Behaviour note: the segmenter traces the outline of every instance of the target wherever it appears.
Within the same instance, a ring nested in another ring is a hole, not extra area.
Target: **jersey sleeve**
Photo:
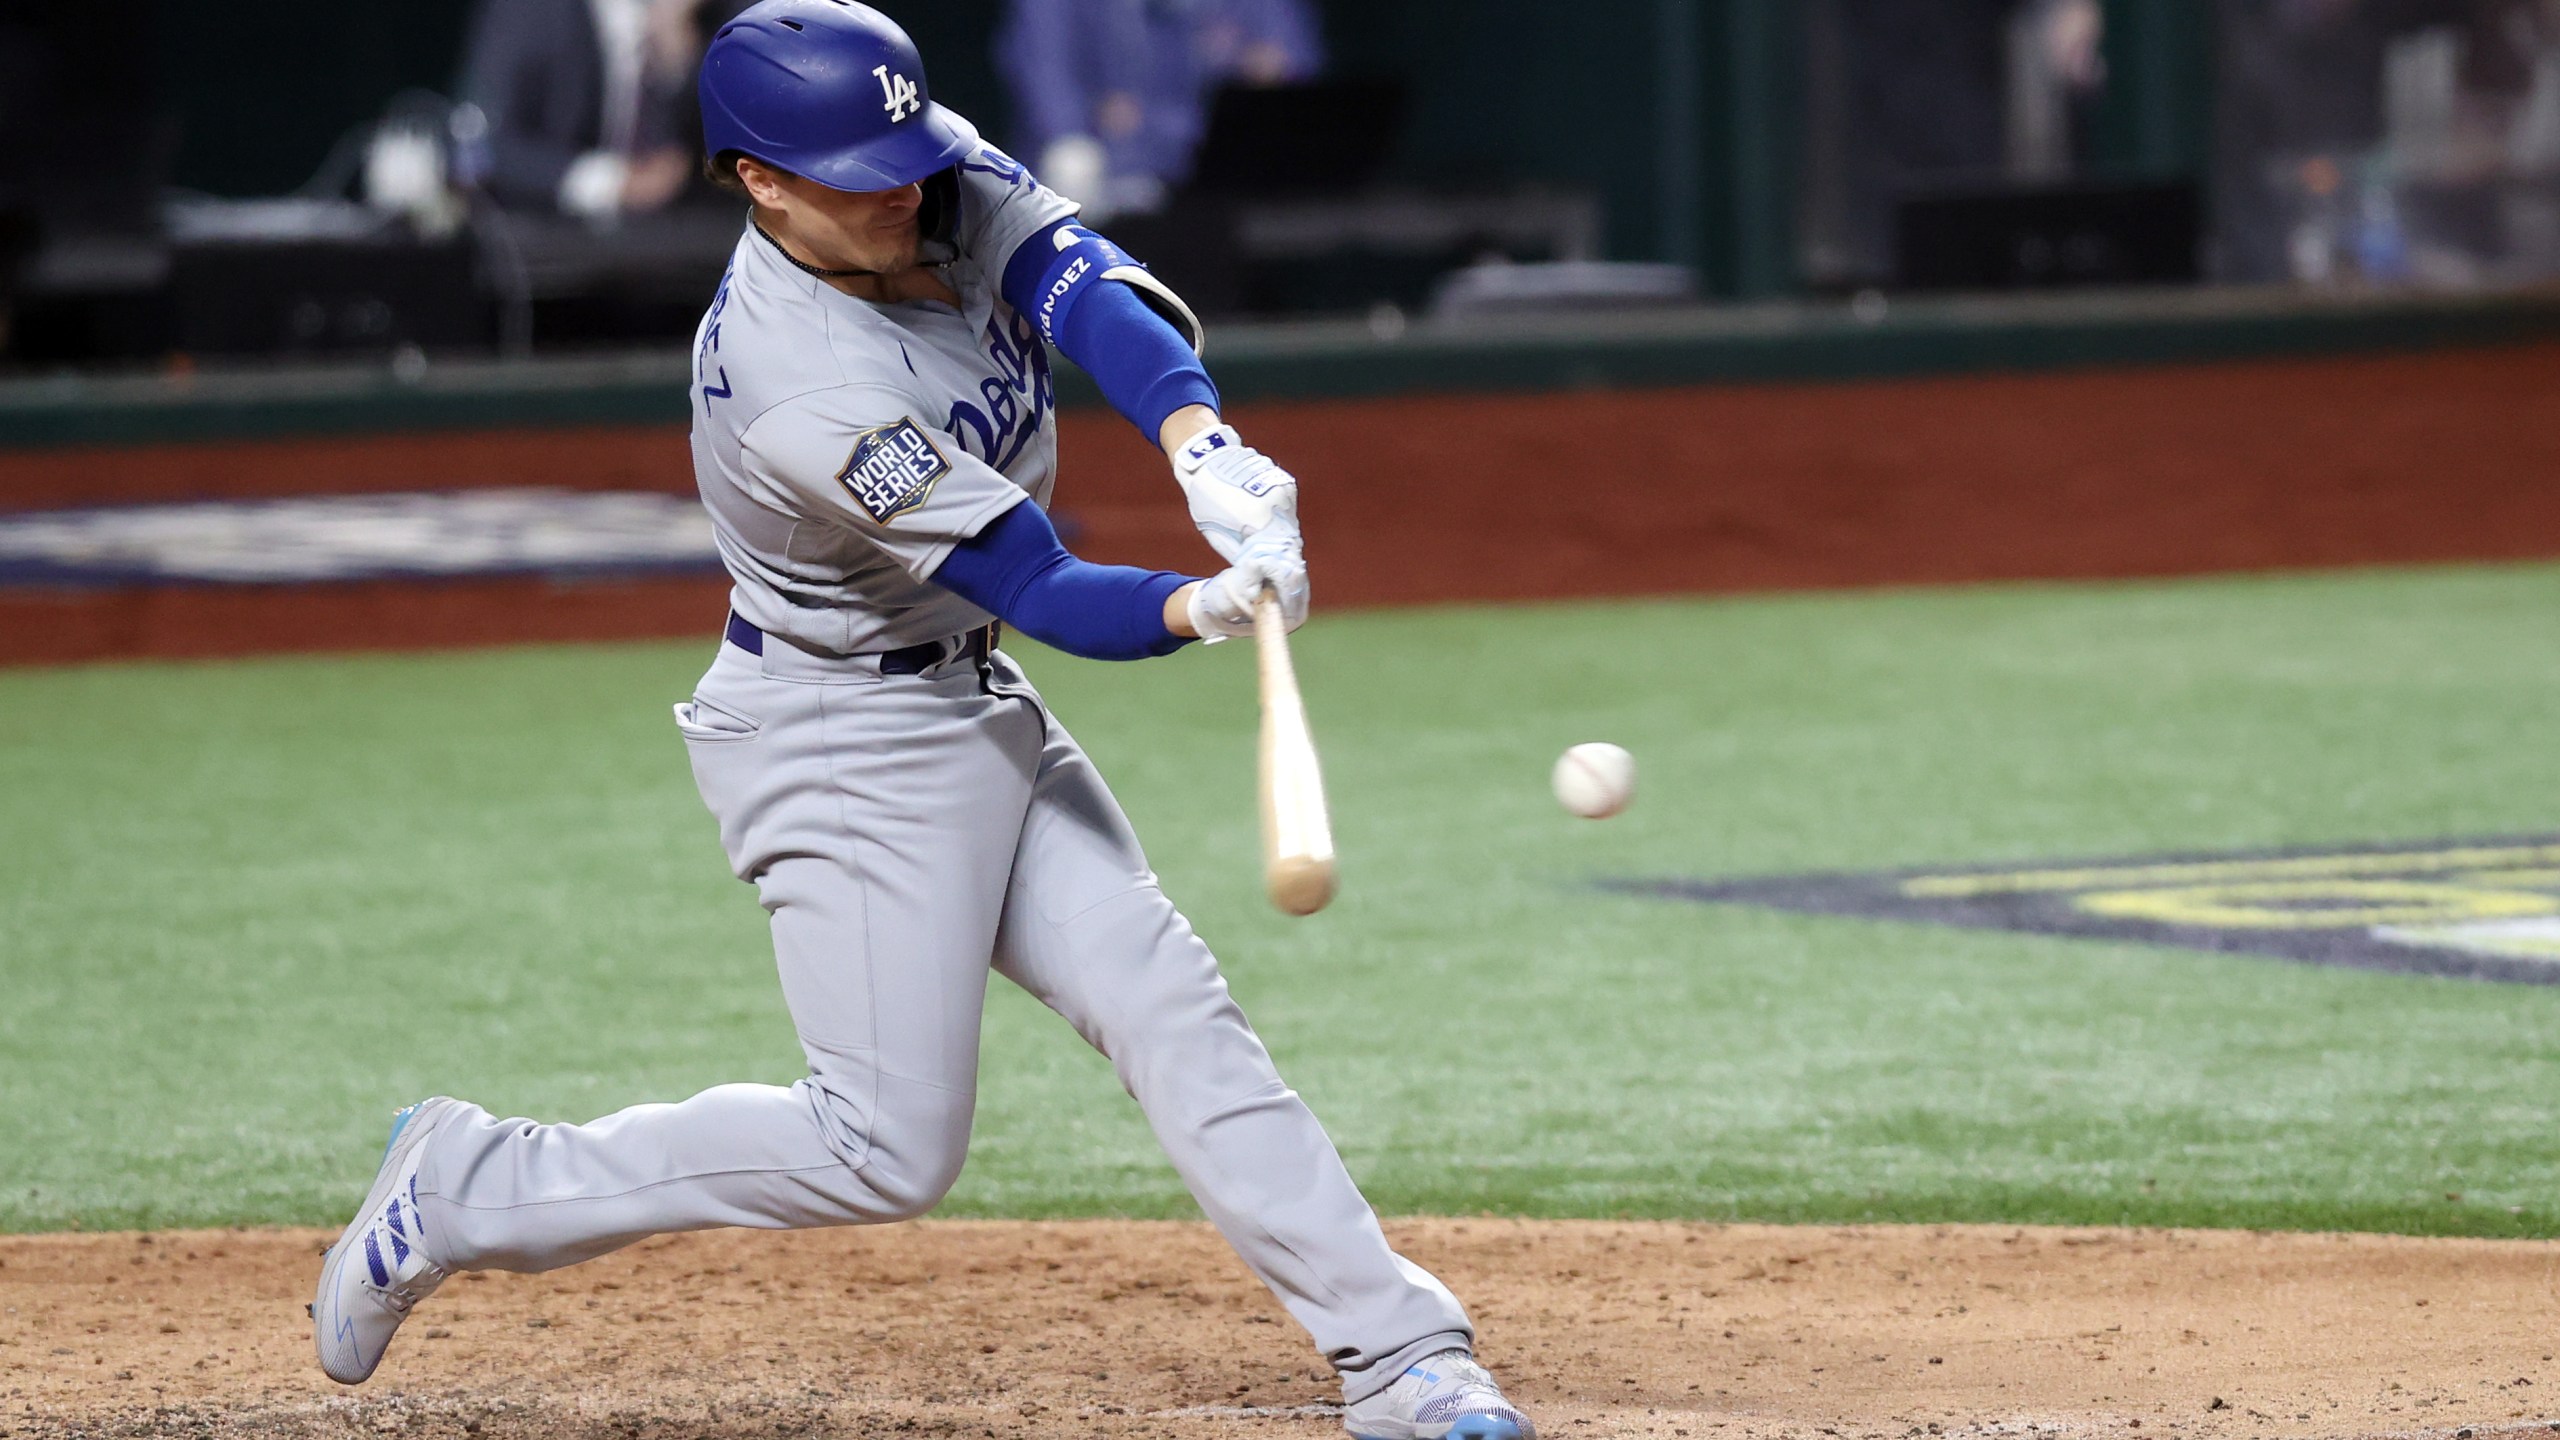
[[[918,582],[929,579],[954,547],[1027,498],[1027,493],[994,468],[965,452],[950,433],[926,422],[911,400],[891,389],[845,385],[794,398],[757,417],[741,438],[742,459],[751,475],[783,496],[801,513],[848,528],[870,542]]]
[[[974,258],[986,275],[1001,276],[1023,241],[1078,213],[1078,204],[1039,184],[1022,164],[993,146],[983,146],[958,166],[963,195],[958,243],[963,253]]]

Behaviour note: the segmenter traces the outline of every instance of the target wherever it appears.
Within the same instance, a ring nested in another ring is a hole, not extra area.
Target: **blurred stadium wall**
[[[1805,297],[1797,210],[1808,6],[1781,0],[1491,0],[1469,7],[1325,0],[1338,69],[1398,73],[1412,94],[1396,172],[1453,185],[1583,184],[1602,195],[1611,257],[1692,261],[1723,305],[1589,309],[1447,325],[1394,312],[1214,329],[1210,361],[1241,425],[1304,476],[1321,596],[1332,605],[2062,577],[2560,555],[2560,295],[2547,290],[2123,289],[2044,295]],[[685,355],[665,347],[507,363],[424,354],[323,365],[36,374],[0,383],[0,531],[29,514],[180,502],[517,490],[679,498],[689,493]],[[354,576],[298,583],[161,583],[140,569],[80,571],[85,521],[64,521],[36,561],[12,561],[0,533],[0,661],[713,632],[724,588],[715,573],[543,568],[428,580]],[[275,0],[242,10],[159,5],[155,40],[178,185],[232,196],[287,191],[400,87],[447,82],[466,4],[373,7]],[[2096,166],[2108,177],[2197,180],[2210,161],[2211,11],[2202,0],[2107,0],[2107,87],[2086,127]],[[1197,569],[1206,563],[1155,457],[1062,364],[1063,526],[1094,557]],[[997,0],[895,6],[933,58],[938,94],[1004,133],[1002,93],[985,55]]]
[[[1380,339],[1354,325],[1238,333],[1221,367],[1237,422],[1305,478],[1310,546],[1329,606],[2101,576],[2560,556],[2559,300],[2309,302],[2200,293],[2183,300],[1916,302],[1876,321],[1789,306],[1510,332]],[[681,355],[576,372],[557,365],[445,367],[417,384],[337,374],[59,383],[45,404],[0,403],[0,510],[505,487],[689,495]],[[543,573],[266,585],[0,583],[0,661],[714,633],[725,587],[715,573]],[[1064,371],[1062,529],[1093,558],[1197,570],[1206,563],[1156,454]]]
[[[1334,70],[1347,74],[1395,74],[1408,85],[1412,109],[1390,173],[1414,181],[1467,184],[1548,183],[1593,189],[1603,203],[1610,256],[1698,265],[1712,294],[1777,294],[1793,285],[1794,166],[1789,161],[1800,124],[1805,7],[1794,0],[1476,0],[1459,10],[1422,0],[1322,0]],[[384,99],[407,89],[450,90],[458,63],[469,0],[386,6],[271,0],[245,7],[157,3],[155,58],[168,110],[177,117],[169,179],[178,186],[224,196],[286,194],[314,173],[344,132],[379,115]],[[2125,174],[2193,173],[2204,161],[2210,17],[2204,0],[2107,0],[2110,87],[2095,124],[2098,161]],[[931,66],[937,95],[1001,138],[1010,130],[1009,104],[988,52],[1001,0],[936,0],[887,7],[914,35]]]

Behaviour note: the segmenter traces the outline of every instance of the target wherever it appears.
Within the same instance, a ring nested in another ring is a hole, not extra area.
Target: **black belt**
[[[944,661],[964,654],[974,660],[984,660],[995,647],[997,626],[991,624],[966,633],[953,642],[930,641],[877,654],[879,672],[885,675],[917,675]],[[748,653],[760,656],[764,653],[766,634],[734,612],[727,617],[725,640]]]

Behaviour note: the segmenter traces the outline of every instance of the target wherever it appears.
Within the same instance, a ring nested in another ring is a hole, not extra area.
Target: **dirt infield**
[[[1254,404],[1236,408],[1238,425],[1302,476],[1318,602],[1328,606],[2202,573],[2228,570],[2560,557],[2560,345],[2429,354],[1876,382]],[[133,595],[0,590],[0,662],[715,633],[722,585],[695,580],[647,582],[641,589],[498,580],[411,586],[417,604],[384,608],[345,587],[239,587],[217,599],[185,590]],[[0,453],[0,509],[509,485],[691,491],[690,457],[680,428],[421,435]],[[1158,456],[1106,411],[1062,416],[1061,528],[1092,559],[1197,570],[1209,564]]]
[[[303,1230],[0,1238],[0,1435],[548,1437],[1014,1436],[1315,1437],[1339,1434],[1334,1387],[1301,1335],[1204,1226],[1151,1223],[930,1222],[879,1230],[671,1237],[553,1276],[464,1277],[422,1307],[380,1377],[361,1391],[338,1390],[316,1372],[302,1308],[325,1235]],[[1398,1243],[1469,1297],[1491,1359],[1551,1437],[2067,1435],[2501,1436],[2560,1432],[2560,1244],[2261,1234],[1884,1227],[1858,1229],[1433,1219],[1392,1223]]]

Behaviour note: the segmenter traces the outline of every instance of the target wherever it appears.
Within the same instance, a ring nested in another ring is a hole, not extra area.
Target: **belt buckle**
[[[983,661],[993,652],[998,625],[989,624],[944,640],[921,642],[917,645],[881,653],[882,674],[920,674],[966,657]],[[929,657],[909,659],[929,648]]]

